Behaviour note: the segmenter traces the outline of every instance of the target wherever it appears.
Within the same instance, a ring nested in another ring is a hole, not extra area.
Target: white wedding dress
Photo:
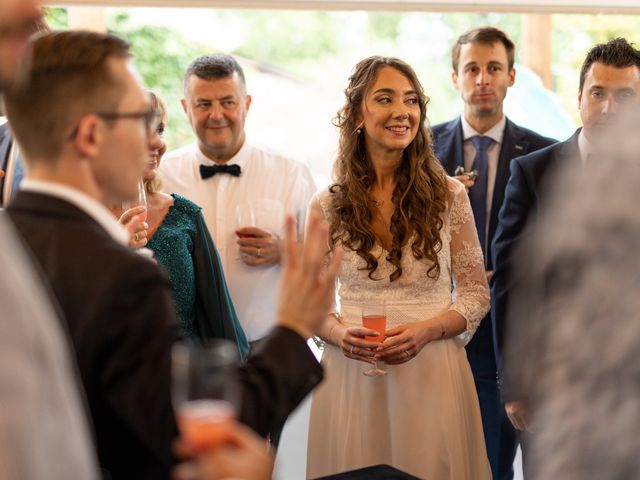
[[[387,329],[406,323],[424,320],[448,309],[458,311],[467,321],[467,331],[458,337],[429,343],[409,362],[399,365],[382,365],[389,373],[381,377],[367,377],[362,373],[372,365],[346,358],[338,347],[326,344],[322,360],[325,370],[325,380],[313,395],[309,433],[307,477],[313,478],[377,464],[388,464],[423,479],[432,480],[490,480],[491,473],[485,447],[477,394],[464,347],[489,309],[489,296],[482,255],[468,198],[461,183],[448,178],[450,200],[443,216],[444,224],[441,231],[442,247],[439,253],[440,274],[437,280],[427,277],[428,263],[413,258],[408,241],[402,253],[402,276],[394,282],[388,281],[394,266],[385,261],[386,251],[378,245],[372,253],[378,257],[379,265],[374,275],[379,281],[370,281],[362,259],[353,251],[346,250],[339,276],[340,312],[346,325],[361,325],[361,305],[371,299],[385,299],[387,307]],[[327,190],[319,195],[320,204],[326,216],[329,198]]]

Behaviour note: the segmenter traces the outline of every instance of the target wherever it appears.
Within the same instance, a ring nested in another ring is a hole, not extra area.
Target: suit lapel
[[[502,145],[498,161],[493,194],[489,225],[489,238],[492,239],[497,227],[498,218],[498,214],[504,200],[505,189],[510,175],[510,163],[512,159],[529,153],[530,143],[526,137],[525,132],[507,118],[503,138]]]
[[[554,155],[554,160],[556,164],[554,168],[567,162],[575,162],[577,166],[581,165],[581,161],[578,138],[581,131],[580,127],[573,135],[562,144],[556,155]]]
[[[448,175],[453,176],[455,171],[458,166],[464,166],[463,143],[462,127],[460,117],[448,124],[440,135],[436,144],[435,152],[436,156],[440,161],[444,167]]]
[[[15,197],[9,205],[7,210],[35,217],[41,217],[37,221],[47,222],[50,221],[68,221],[82,223],[88,228],[98,231],[103,235],[110,238],[109,234],[99,223],[86,213],[74,205],[62,199],[44,194],[22,190],[17,193]]]

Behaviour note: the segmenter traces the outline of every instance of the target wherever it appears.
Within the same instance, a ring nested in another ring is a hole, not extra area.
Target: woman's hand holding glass
[[[147,202],[144,181],[141,179],[138,183],[137,196],[130,201],[122,202],[122,209],[123,213],[118,220],[120,224],[124,225],[130,235],[130,240],[129,245],[133,248],[143,248],[147,243],[148,231],[149,227],[147,223]]]
[[[365,337],[377,336],[380,333],[371,329],[359,326],[354,326],[350,327],[337,327],[334,329],[339,337],[338,344],[345,356],[349,358],[373,364],[376,360],[374,357],[381,344],[377,342],[366,340]]]
[[[390,365],[406,363],[415,357],[429,342],[440,339],[441,335],[441,329],[440,324],[430,321],[407,323],[386,331],[386,338],[381,349],[377,353],[377,357],[385,363]]]
[[[145,221],[147,211],[145,206],[140,205],[127,209],[120,217],[118,221],[126,228],[129,233],[129,246],[133,248],[142,248],[148,243],[148,234],[149,224]]]

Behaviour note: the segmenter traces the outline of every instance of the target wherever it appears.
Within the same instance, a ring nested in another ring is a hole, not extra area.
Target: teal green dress
[[[240,355],[244,360],[249,350],[248,342],[239,322],[229,294],[218,253],[204,221],[200,207],[180,195],[172,194],[174,201],[163,222],[146,245],[152,250],[157,261],[167,272],[175,297],[175,303],[181,329],[185,337],[202,343],[211,338],[223,338],[231,340],[237,344]]]

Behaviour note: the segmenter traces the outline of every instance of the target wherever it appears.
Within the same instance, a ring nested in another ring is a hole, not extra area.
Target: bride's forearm
[[[319,336],[326,342],[338,346],[342,337],[345,329],[344,325],[340,322],[341,316],[337,313],[330,313],[325,320],[319,331]]]
[[[429,331],[428,335],[431,340],[445,339],[454,337],[466,331],[467,325],[466,319],[458,312],[454,310],[448,310],[440,314],[431,318],[425,322],[425,328]]]

